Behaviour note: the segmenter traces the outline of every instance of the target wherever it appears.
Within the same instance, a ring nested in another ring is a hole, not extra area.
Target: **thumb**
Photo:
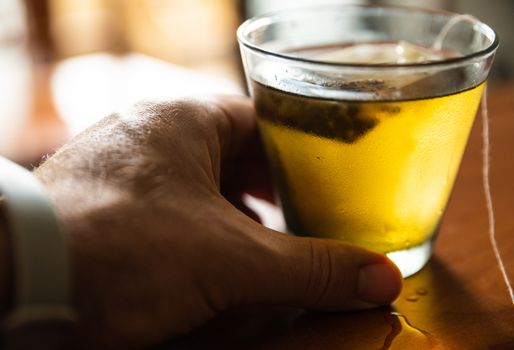
[[[385,256],[353,245],[332,240],[289,236],[269,230],[268,234],[259,235],[268,241],[269,258],[260,262],[256,269],[259,273],[252,274],[251,291],[246,302],[253,303],[264,303],[288,305],[320,310],[338,310],[364,308],[373,305],[388,304],[395,300],[401,291],[402,277],[397,267]]]

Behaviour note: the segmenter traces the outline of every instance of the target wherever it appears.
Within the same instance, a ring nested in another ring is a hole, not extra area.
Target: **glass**
[[[288,229],[294,234],[343,240],[386,254],[397,264],[405,278],[420,270],[430,258],[433,242],[452,188],[498,42],[494,30],[472,17],[446,12],[395,6],[362,6],[328,5],[273,13],[248,20],[237,31],[248,84],[257,112],[260,131]]]

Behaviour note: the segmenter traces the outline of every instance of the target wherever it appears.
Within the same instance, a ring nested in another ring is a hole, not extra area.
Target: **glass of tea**
[[[498,43],[496,34],[490,27],[471,16],[446,12],[394,6],[364,6],[326,5],[277,12],[250,19],[239,27],[238,35],[248,86],[256,108],[259,128],[288,230],[296,235],[335,239],[356,244],[388,255],[399,266],[404,278],[419,271],[430,258],[433,242],[448,201]]]

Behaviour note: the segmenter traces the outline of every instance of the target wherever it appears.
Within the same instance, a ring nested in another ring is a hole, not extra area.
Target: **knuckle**
[[[128,120],[136,122],[156,122],[170,125],[179,122],[190,122],[192,125],[195,121],[197,125],[201,125],[209,119],[207,117],[210,111],[210,106],[198,100],[190,98],[182,98],[168,101],[150,100],[144,100],[134,104],[126,115]]]
[[[311,300],[314,306],[319,306],[323,304],[331,288],[334,284],[334,276],[333,272],[334,268],[334,263],[330,247],[323,242],[311,238],[309,246],[310,254],[310,267],[307,280],[306,293],[307,297]]]
[[[178,146],[179,140],[186,140],[190,143],[208,143],[209,149],[214,149],[218,141],[219,129],[224,127],[224,114],[214,103],[210,103],[202,100],[189,98],[182,98],[170,101],[142,101],[136,104],[125,114],[120,118],[126,132],[132,135],[139,136],[148,144],[156,143],[160,145],[162,143],[172,143],[172,146]]]

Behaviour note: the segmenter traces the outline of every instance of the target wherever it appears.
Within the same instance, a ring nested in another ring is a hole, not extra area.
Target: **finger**
[[[251,158],[250,154],[247,156],[243,156],[233,161],[227,162],[222,165],[221,180],[221,193],[228,198],[227,195],[232,196],[229,198],[235,198],[242,200],[244,194],[246,193],[275,205],[275,198],[270,173],[268,169],[266,159],[262,156],[258,158]]]
[[[253,268],[251,287],[247,294],[249,303],[260,303],[283,304],[321,310],[339,310],[360,308],[391,303],[401,293],[402,277],[397,267],[386,256],[355,246],[337,241],[312,238],[293,237],[269,230],[268,234],[259,234],[268,241],[269,255]]]
[[[226,127],[220,129],[220,139],[223,145],[222,156],[223,165],[222,176],[222,186],[232,193],[239,192],[246,193],[274,204],[274,196],[267,163],[259,133],[257,129],[255,112],[251,102],[248,98],[236,96],[218,96],[211,99],[222,111],[227,121]]]
[[[243,198],[240,193],[228,193],[224,195],[225,199],[229,201],[234,207],[247,216],[257,222],[261,224],[262,224],[262,220],[260,216],[251,208],[244,202]]]
[[[220,108],[225,119],[221,122],[222,127],[218,129],[220,134],[220,139],[222,143],[222,158],[234,158],[247,151],[258,138],[258,134],[255,111],[251,101],[248,97],[237,96],[219,95],[211,98],[210,101]]]

